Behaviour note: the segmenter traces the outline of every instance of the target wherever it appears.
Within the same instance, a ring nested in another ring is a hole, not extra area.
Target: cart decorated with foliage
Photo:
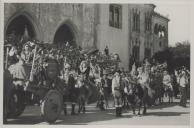
[[[42,44],[38,42],[30,42],[33,43],[33,49],[32,51],[33,55],[31,63],[24,63],[21,68],[25,70],[26,80],[21,82],[26,84],[17,85],[18,79],[13,78],[8,69],[9,65],[8,61],[8,52],[11,46],[12,45],[5,45],[5,49],[7,49],[5,55],[4,82],[4,108],[5,112],[4,115],[4,119],[11,118],[15,118],[21,115],[25,109],[26,103],[26,94],[31,93],[33,97],[36,97],[37,104],[40,104],[42,117],[48,122],[51,123],[55,122],[59,116],[63,107],[63,95],[65,91],[64,83],[59,77],[59,75],[64,56],[67,56],[71,60],[75,60],[70,62],[76,64],[77,64],[79,60],[78,56],[77,49],[68,46],[62,49],[58,49],[48,44]],[[75,67],[77,65],[72,65]],[[74,57],[75,59],[71,59]]]

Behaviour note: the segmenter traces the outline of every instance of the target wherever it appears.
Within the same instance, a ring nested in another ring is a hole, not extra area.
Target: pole
[[[31,70],[30,75],[30,81],[33,81],[33,73],[35,61],[36,53],[37,49],[37,45],[36,44],[35,49],[33,59]]]
[[[6,58],[5,69],[9,68],[8,67],[8,57],[9,51],[9,47],[7,47],[6,50]]]

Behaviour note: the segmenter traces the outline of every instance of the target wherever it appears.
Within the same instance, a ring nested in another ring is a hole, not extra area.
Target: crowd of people
[[[187,95],[187,91],[189,87],[189,81],[190,75],[188,70],[184,67],[178,70],[171,74],[168,73],[167,67],[167,63],[160,64],[156,63],[151,64],[146,58],[144,62],[138,68],[134,62],[133,66],[131,71],[126,71],[124,68],[120,67],[120,61],[118,53],[110,54],[107,45],[103,52],[97,50],[87,51],[82,50],[82,48],[73,47],[67,42],[57,47],[52,45],[40,43],[36,41],[28,41],[23,45],[22,49],[14,45],[9,46],[8,52],[8,60],[6,63],[8,69],[12,75],[15,82],[15,84],[23,86],[25,88],[29,80],[32,81],[34,76],[46,68],[48,59],[52,59],[56,60],[59,65],[57,73],[57,76],[65,81],[66,85],[68,85],[70,80],[70,75],[76,79],[80,75],[84,81],[90,81],[94,82],[99,89],[99,97],[98,104],[104,100],[101,104],[105,104],[108,108],[108,98],[113,94],[116,111],[116,116],[121,116],[123,106],[125,106],[129,101],[127,97],[134,93],[134,89],[136,85],[140,85],[141,88],[146,88],[151,95],[156,96],[156,94],[162,94],[155,99],[159,98],[161,103],[163,98],[166,94],[169,98],[169,102],[173,102],[173,96],[177,97],[179,90],[181,95],[180,105],[186,107]],[[46,77],[41,77],[44,78],[38,83],[46,86]],[[27,65],[30,64],[32,68],[27,71],[24,67],[24,65]],[[75,83],[71,86],[77,87],[81,86],[81,83]],[[75,103],[72,104],[73,109],[72,113],[74,114]],[[73,89],[70,93],[75,93]],[[154,104],[156,101],[154,99]]]

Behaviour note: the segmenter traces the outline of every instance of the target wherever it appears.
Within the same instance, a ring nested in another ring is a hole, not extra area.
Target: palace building
[[[48,3],[4,3],[4,37],[13,32],[14,31],[16,36],[20,38],[24,33],[27,30],[30,37],[43,41],[47,43],[64,43],[68,41],[72,45],[80,46],[87,49],[96,48],[102,52],[107,45],[110,52],[113,53],[118,53],[121,59],[121,66],[128,70],[130,64],[134,61],[142,61],[145,57],[149,58],[155,53],[168,47],[168,25],[169,19],[166,17],[158,13],[154,10],[156,6],[152,4],[92,4]]]

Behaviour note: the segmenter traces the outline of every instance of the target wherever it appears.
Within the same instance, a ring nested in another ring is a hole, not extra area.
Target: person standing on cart
[[[21,57],[24,61],[27,65],[28,64],[32,62],[33,56],[32,49],[30,45],[30,42],[28,42],[25,44],[24,45],[23,49],[21,53]]]
[[[25,86],[25,82],[27,79],[27,75],[23,65],[25,62],[25,61],[22,56],[21,57],[18,53],[18,51],[16,47],[12,47],[12,48],[9,53],[10,58],[11,57],[15,57],[16,60],[19,60],[11,65],[10,66],[8,69],[13,77],[14,83],[16,85],[23,86],[23,87]]]
[[[10,60],[6,63],[9,63],[7,65],[9,66],[15,64],[19,61],[19,56],[18,49],[16,45],[11,45],[11,49],[9,51],[7,57],[8,55],[8,60]]]
[[[32,44],[33,45],[35,45],[31,42],[30,41],[26,42],[23,46],[23,48],[21,54],[21,59],[23,60],[24,64],[32,64],[33,56]],[[27,101],[31,101],[32,104],[32,99],[34,102],[35,98],[34,95],[30,92],[25,92],[25,93],[27,100]],[[30,79],[30,72],[27,68],[26,70],[25,68],[26,74],[27,79]]]
[[[17,96],[21,98],[22,99],[24,99],[20,97],[25,97],[24,90],[23,92],[25,85],[26,87],[26,83],[24,83],[28,80],[27,75],[27,73],[26,72],[23,63],[24,65],[24,61],[18,53],[17,51],[18,51],[16,47],[12,47],[12,48],[9,53],[10,58],[11,57],[14,57],[17,62],[16,62],[11,65],[10,65],[8,69],[11,75],[12,75],[14,87],[14,91],[16,92]]]

